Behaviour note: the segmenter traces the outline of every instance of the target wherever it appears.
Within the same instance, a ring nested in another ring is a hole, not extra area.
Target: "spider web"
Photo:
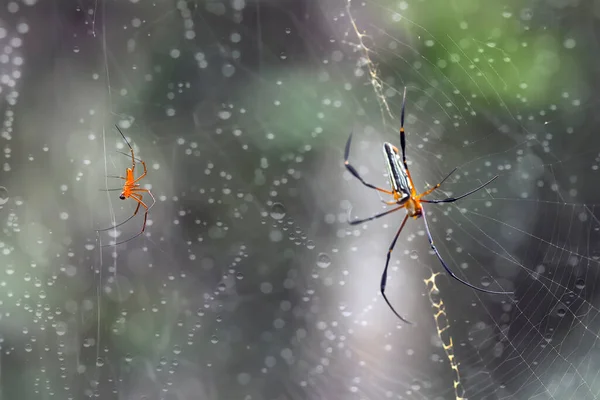
[[[172,1],[142,2],[81,1],[76,4],[11,3],[1,16],[11,37],[25,37],[18,24],[25,22],[39,42],[27,41],[21,50],[28,77],[20,81],[19,108],[3,96],[2,107],[14,107],[4,116],[5,172],[1,183],[12,196],[0,211],[4,237],[0,241],[6,274],[2,279],[2,391],[9,398],[81,398],[231,399],[596,399],[600,390],[598,356],[598,246],[600,219],[594,178],[600,161],[592,103],[594,63],[585,58],[597,45],[583,30],[596,14],[588,6],[553,1],[545,4],[502,1],[484,5],[476,2],[247,2]],[[397,320],[382,300],[378,287],[387,249],[403,215],[399,213],[359,226],[348,226],[347,215],[368,216],[383,210],[378,196],[352,178],[343,168],[343,147],[350,131],[355,131],[350,160],[367,181],[384,187],[382,142],[397,144],[403,87],[407,86],[407,159],[418,190],[427,190],[456,166],[458,170],[431,198],[460,195],[496,175],[500,176],[487,189],[449,205],[425,205],[435,243],[452,271],[472,284],[494,290],[514,290],[513,297],[478,293],[447,276],[429,247],[421,219],[408,221],[392,255],[387,294],[399,312],[417,324],[411,327]],[[142,183],[157,197],[144,235],[121,246],[98,247],[139,233],[143,214],[111,232],[94,232],[129,218],[136,204],[97,190],[120,186],[104,176],[122,174],[129,162],[114,124],[118,123],[149,170]]]

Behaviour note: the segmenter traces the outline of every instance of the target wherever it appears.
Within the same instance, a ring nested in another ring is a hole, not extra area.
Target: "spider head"
[[[123,193],[118,197],[122,200],[125,200],[126,198],[126,197]]]

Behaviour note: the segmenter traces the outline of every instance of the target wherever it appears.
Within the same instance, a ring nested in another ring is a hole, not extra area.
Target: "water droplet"
[[[103,358],[99,357],[96,360],[96,366],[101,367],[104,365],[104,361]]]
[[[273,289],[273,285],[271,283],[267,282],[264,282],[260,284],[260,289],[262,293],[267,294],[271,293]]]
[[[221,120],[226,120],[230,118],[232,114],[228,111],[219,111],[218,114],[219,118],[223,119]]]
[[[522,20],[527,21],[531,20],[533,16],[533,12],[531,9],[527,8],[523,9],[522,9],[520,13],[520,16]]]
[[[284,218],[286,214],[286,210],[282,203],[274,203],[271,209],[271,210],[270,214],[272,218],[276,220],[280,220]]]
[[[488,277],[483,277],[481,280],[481,285],[485,287],[486,287],[490,286],[491,282],[491,279]]]
[[[1,186],[0,187],[0,206],[7,203],[9,199],[8,192],[8,191],[5,187]]]
[[[331,260],[329,256],[327,254],[323,253],[319,253],[317,260],[317,266],[321,268],[326,268],[331,264]]]
[[[173,348],[173,353],[177,355],[181,353],[181,349],[180,346],[176,345]]]
[[[558,318],[559,317],[564,317],[566,314],[566,310],[563,308],[559,308],[556,313],[557,313]]]
[[[27,352],[31,352],[32,350],[32,345],[30,343],[26,343],[28,344],[25,344],[25,351]]]
[[[585,287],[585,283],[584,279],[577,279],[575,283],[575,287],[580,290],[584,289]]]
[[[64,322],[58,322],[56,325],[56,333],[58,336],[62,336],[66,334],[67,328],[67,324]]]
[[[215,344],[219,342],[219,340],[217,336],[215,335],[214,334],[211,338],[211,343]]]
[[[315,248],[315,244],[312,240],[308,240],[306,243],[306,247],[311,250]]]
[[[239,280],[242,280],[244,277],[243,273],[239,272],[236,274],[236,278]]]
[[[125,358],[125,362],[130,363],[132,360],[133,359],[131,355],[130,354],[126,354]]]
[[[237,375],[237,380],[240,385],[246,385],[250,382],[251,378],[250,374],[246,373],[241,373]]]

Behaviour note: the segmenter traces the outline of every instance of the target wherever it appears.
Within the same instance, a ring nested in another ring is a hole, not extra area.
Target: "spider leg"
[[[134,156],[134,152],[132,147],[125,137],[124,135],[117,125],[115,125],[115,126],[127,144],[130,150],[130,155],[126,153],[118,151],[118,153],[125,155],[128,157],[131,156],[132,162],[132,170],[135,170],[135,167],[136,161],[141,163],[144,169],[144,171],[142,175],[133,181],[133,183],[137,182],[147,175],[147,168],[145,162],[142,160]]]
[[[403,94],[403,98],[401,114],[400,140],[401,146],[402,155],[405,166],[406,168],[406,157],[405,153],[406,141],[404,128],[405,110],[406,91],[406,87],[405,86]]]
[[[126,178],[121,176],[112,175],[108,175],[105,177],[112,178],[117,178],[121,179],[126,180]],[[121,153],[124,154],[126,153]]]
[[[368,187],[393,196],[393,192],[378,187],[366,182],[359,174],[357,170],[348,162],[350,150],[352,137],[353,133],[351,132],[346,144],[344,158],[344,163],[349,172],[355,177],[360,180],[362,184]]]
[[[503,291],[495,291],[489,290],[482,288],[477,287],[463,280],[454,274],[449,268],[442,258],[439,252],[434,244],[427,220],[426,214],[423,209],[422,215],[428,238],[430,245],[432,249],[435,253],[440,262],[449,275],[463,284],[471,288],[485,293],[494,294],[513,294],[513,292]]]
[[[445,199],[437,200],[420,200],[421,202],[428,203],[436,204],[437,203],[451,203],[461,199],[470,195],[482,189],[493,181],[498,178],[498,174],[491,179],[485,183],[474,189],[460,196],[456,197],[449,197]]]
[[[387,274],[392,252],[398,239],[400,234],[404,227],[408,219],[408,214],[406,214],[388,250],[386,262],[385,267],[382,274],[381,279],[380,287],[381,293],[385,301],[396,316],[404,322],[409,324],[413,324],[405,318],[400,315],[394,308],[388,299],[385,293],[385,290],[387,282]]]
[[[417,196],[417,199],[420,199],[422,197],[426,196],[441,186],[457,169],[458,168],[454,168],[445,178],[433,187],[427,190],[421,194]]]
[[[113,188],[109,189],[99,189],[99,191],[121,191],[124,189],[122,188]]]
[[[137,211],[141,205],[145,208],[145,212],[143,225],[141,231],[137,234],[126,240],[112,244],[104,245],[101,247],[115,246],[129,241],[141,235],[142,235],[145,230],[147,220],[148,212],[148,206],[143,202],[141,194],[137,194],[133,193],[131,197],[138,202],[138,206],[136,209],[136,211],[133,216],[128,219],[130,219],[134,217],[137,212]]]
[[[133,173],[134,170],[135,172],[135,162],[140,162],[141,164],[142,160],[138,158],[133,158],[134,161],[131,168]],[[115,152],[126,156],[129,157],[127,158],[131,157],[131,155],[124,152],[118,151]]]
[[[130,156],[131,158],[131,155],[127,153],[116,150],[115,152],[123,155],[129,158]],[[137,162],[141,162],[142,160],[136,157],[133,159]]]
[[[141,203],[137,198],[132,195],[131,197],[138,202],[138,204],[132,216],[131,216],[127,219],[124,221],[120,223],[115,225],[108,228],[96,230],[99,231],[97,232],[110,230],[118,227],[121,226],[130,220],[136,215],[139,210]],[[120,190],[122,189],[117,189]]]
[[[147,193],[151,197],[153,201],[151,205],[148,208],[148,210],[152,208],[156,202],[156,201],[153,195],[149,189],[137,188],[137,187],[130,190],[134,193],[139,192],[143,192]],[[137,194],[141,197],[143,195],[139,194]]]
[[[404,128],[405,112],[406,88],[404,87],[402,108],[401,115],[400,139],[402,155],[402,159],[405,170],[412,187],[412,195],[416,195],[414,188],[415,186],[410,173],[407,162],[406,157],[406,150],[405,152],[406,144],[406,137]]]
[[[405,207],[405,204],[390,210],[380,213],[368,218],[351,221],[350,220],[350,209],[348,212],[348,216],[349,224],[354,225],[355,225],[370,221],[384,216],[399,210]]]
[[[133,183],[135,183],[139,181],[146,176],[147,172],[147,170],[146,163],[142,160],[141,159],[139,160],[143,167],[144,171],[138,178],[133,181]]]
[[[118,131],[121,135],[128,146],[130,150],[132,162],[132,169],[135,169],[135,160],[134,152],[132,147],[120,129],[116,123],[115,126]]]

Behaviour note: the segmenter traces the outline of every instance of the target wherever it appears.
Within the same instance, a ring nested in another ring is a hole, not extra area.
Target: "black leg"
[[[422,215],[428,238],[430,245],[432,249],[435,253],[440,262],[449,275],[463,284],[471,288],[485,293],[496,294],[511,294],[514,292],[497,291],[493,291],[477,287],[465,281],[458,277],[451,271],[442,258],[439,252],[434,244],[432,236],[428,225],[427,218],[425,214],[425,210],[423,210]]]
[[[115,126],[118,131],[121,135],[128,146],[130,150],[130,154],[132,162],[132,169],[135,169],[135,164],[136,158],[135,160],[134,152],[132,147],[120,129],[116,123]]]
[[[392,192],[375,186],[363,180],[363,179],[358,172],[348,161],[349,157],[351,142],[353,133],[351,133],[347,141],[345,149],[344,159],[344,163],[349,172],[355,177],[360,180],[362,184],[368,187],[379,191],[388,194],[392,195]]]
[[[402,205],[396,208],[377,214],[374,216],[368,218],[351,221],[350,220],[350,209],[348,212],[348,220],[351,225],[355,225],[370,221],[376,219],[394,212],[399,210],[405,207],[405,205]]]
[[[140,162],[143,161],[138,158],[134,157],[131,159],[134,161],[133,163],[133,167],[135,166],[135,162]],[[131,155],[124,152],[119,151],[117,150],[116,152],[123,155],[127,156],[128,158],[132,156]]]
[[[410,173],[407,162],[406,157],[406,137],[404,128],[405,114],[406,86],[403,93],[403,99],[401,115],[400,139],[401,144],[402,158],[403,164],[406,171],[407,176],[410,183],[413,188],[411,191],[411,196],[416,196],[414,189],[415,186]]]
[[[388,268],[391,257],[392,252],[398,239],[400,234],[404,227],[408,219],[408,213],[404,218],[390,246],[388,251],[387,256],[385,267],[382,274],[380,287],[381,293],[385,301],[396,316],[404,322],[409,324],[413,324],[405,318],[400,315],[394,308],[386,296],[385,291],[387,280],[387,276]]]
[[[138,212],[141,204],[138,201],[138,204],[132,216],[127,219],[124,221],[116,225],[112,226],[108,228],[96,230],[99,231],[105,231],[116,228],[123,225],[124,224],[133,218]]]
[[[445,199],[437,200],[420,200],[421,202],[434,204],[441,203],[451,203],[461,199],[470,195],[482,189],[493,181],[499,177],[497,175],[485,183],[478,187],[460,196],[456,197],[449,197]]]
[[[128,221],[136,215],[141,205],[145,208],[145,212],[143,225],[141,230],[139,233],[128,239],[120,242],[107,244],[108,245],[102,245],[102,247],[107,247],[119,245],[127,242],[132,240],[136,238],[144,233],[147,221],[148,210],[149,210],[148,206],[143,202],[143,198],[142,194],[137,193],[132,193],[130,197],[134,199],[139,203],[133,215],[125,221],[120,224],[113,227],[114,228],[123,224]],[[111,229],[111,228],[107,228],[106,230]],[[155,198],[152,196],[153,200]]]
[[[119,245],[130,241],[138,237],[144,233],[147,220],[148,210],[146,210],[145,213],[144,220],[144,224],[141,231],[137,234],[133,236],[126,240],[120,242],[108,244],[106,245],[102,245],[102,247],[110,247]]]
[[[405,152],[406,142],[404,127],[405,113],[406,88],[405,86],[403,96],[403,100],[401,114],[400,140],[401,146],[402,155],[403,159],[403,163],[406,169],[408,170],[408,166],[407,165]]]

